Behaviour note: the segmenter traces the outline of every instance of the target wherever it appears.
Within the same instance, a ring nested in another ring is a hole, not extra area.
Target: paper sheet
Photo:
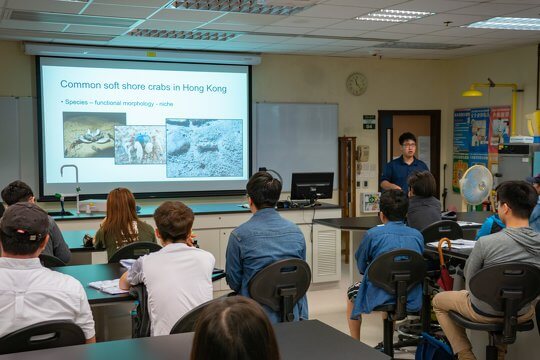
[[[111,280],[97,281],[89,283],[89,286],[102,292],[113,295],[120,294],[128,293],[130,291],[128,290],[124,290],[119,288],[119,279],[113,279],[115,280]]]

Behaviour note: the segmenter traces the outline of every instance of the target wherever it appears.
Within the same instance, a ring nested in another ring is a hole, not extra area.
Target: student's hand
[[[194,241],[197,236],[195,233],[191,233],[188,237],[186,241],[186,244],[191,247],[194,247]]]

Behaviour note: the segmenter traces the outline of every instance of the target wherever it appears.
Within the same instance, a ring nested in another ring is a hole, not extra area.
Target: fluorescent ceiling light
[[[540,30],[540,18],[524,18],[502,17],[496,17],[486,20],[473,23],[464,27],[473,28],[483,28],[496,29],[519,30]]]
[[[406,22],[426,17],[428,16],[436,14],[432,12],[424,12],[403,10],[381,9],[381,10],[361,16],[355,18],[356,20],[371,21],[394,22]]]
[[[168,8],[172,9],[206,11],[212,11],[235,12],[256,14],[275,15],[291,15],[299,12],[311,6],[311,1],[304,1],[306,6],[271,5],[263,1],[243,0],[181,0],[179,1],[173,1]]]
[[[157,38],[176,39],[198,40],[219,41],[226,41],[231,39],[235,37],[237,33],[229,32],[207,31],[199,31],[201,30],[193,31],[181,31],[167,30],[145,29],[134,29],[127,34],[130,36],[137,36]]]

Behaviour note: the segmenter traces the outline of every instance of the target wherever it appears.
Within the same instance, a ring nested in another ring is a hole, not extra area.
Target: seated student
[[[50,242],[49,240],[42,254],[45,254],[54,256],[66,263],[70,262],[71,256],[71,251],[66,243],[60,230],[53,218],[49,216],[49,227],[48,232],[50,236]],[[13,181],[2,190],[1,195],[4,202],[9,206],[19,202],[28,202],[35,203],[35,198],[32,189],[25,183],[21,181]]]
[[[267,172],[263,171],[256,173],[251,177],[246,186],[249,206],[253,215],[249,220],[232,231],[228,243],[226,253],[226,278],[231,289],[243,296],[249,297],[248,285],[252,277],[265,267],[279,260],[294,258],[305,260],[306,256],[306,243],[302,232],[298,226],[290,221],[282,218],[275,208],[280,195],[282,186],[280,182]],[[307,298],[303,296],[294,307],[294,316],[296,320],[308,318]],[[280,321],[279,313],[272,310],[268,306],[263,306],[272,322],[275,323]]]
[[[152,226],[138,219],[136,211],[136,206],[135,199],[131,191],[125,188],[116,188],[109,193],[107,197],[106,209],[106,217],[102,223],[100,229],[96,232],[94,240],[94,246],[98,249],[106,248],[108,259],[120,248],[135,241],[152,242],[156,242],[154,231]]]
[[[531,185],[523,181],[507,181],[502,183],[497,187],[498,209],[499,216],[506,228],[497,233],[481,237],[476,243],[465,265],[464,273],[467,289],[470,280],[477,272],[483,268],[507,262],[522,262],[532,264],[540,267],[540,234],[530,228],[528,220],[531,213],[537,202],[537,194]],[[447,291],[437,294],[433,299],[433,307],[438,320],[454,351],[460,360],[467,359],[476,359],[473,353],[471,344],[467,337],[465,329],[454,323],[447,313],[451,311],[455,311],[475,322],[487,323],[502,322],[502,314],[495,311],[488,305],[478,300],[466,290],[460,291]],[[518,323],[531,319],[534,315],[534,306],[527,305],[519,313]],[[506,345],[498,346],[499,354],[499,359],[503,359],[506,351]]]
[[[529,219],[529,223],[531,228],[537,232],[540,232],[540,174],[538,174],[534,177],[529,177],[525,180],[530,183],[531,183],[535,190],[538,195],[538,200],[536,205]]]
[[[441,220],[441,203],[436,197],[436,181],[430,171],[422,171],[411,174],[408,179],[408,186],[409,190],[408,194],[409,198],[409,206],[407,214],[407,225],[420,231],[433,223]]]
[[[122,275],[119,286],[123,289],[129,289],[130,285],[144,284],[147,288],[150,320],[152,336],[168,335],[176,322],[186,313],[197,306],[213,298],[212,273],[215,262],[214,256],[208,252],[193,246],[191,232],[194,219],[194,215],[191,209],[179,201],[167,201],[158,207],[153,215],[157,228],[155,232],[163,246],[161,250],[139,258],[127,272]]]
[[[358,340],[360,339],[361,313],[371,313],[375,307],[385,304],[394,303],[394,297],[382,289],[373,285],[366,275],[370,265],[378,256],[397,249],[409,249],[422,254],[424,245],[423,237],[419,231],[405,225],[404,221],[408,207],[408,200],[405,194],[400,190],[387,190],[380,195],[380,210],[379,217],[384,226],[377,226],[367,231],[355,255],[360,273],[364,275],[362,281],[351,286],[347,292],[348,299],[347,304],[347,311],[349,328],[352,337]],[[407,307],[408,311],[419,311],[422,304],[422,289],[419,285],[409,292]]]
[[[21,202],[8,206],[0,222],[0,246],[2,254],[0,261],[0,337],[25,327],[41,322],[55,320],[71,320],[82,329],[87,343],[95,342],[95,334],[93,316],[83,286],[76,280],[70,276],[53,271],[42,266],[38,258],[39,254],[45,249],[50,237],[48,231],[50,224],[47,213],[33,203],[27,202]]]
[[[280,359],[279,351],[273,328],[261,306],[251,299],[241,296],[232,296],[223,298],[210,304],[203,310],[196,327],[190,360],[236,360],[241,359],[276,360]]]
[[[498,214],[495,214],[490,216],[483,222],[481,227],[478,231],[475,237],[475,240],[477,240],[481,237],[499,232],[500,231],[505,228],[505,224],[500,219]]]

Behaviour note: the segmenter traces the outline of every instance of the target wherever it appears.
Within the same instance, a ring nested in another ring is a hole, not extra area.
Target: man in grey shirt
[[[42,253],[45,254],[55,256],[67,264],[71,258],[71,253],[58,226],[52,217],[49,216],[49,230],[50,239]],[[9,206],[19,202],[28,202],[35,203],[35,198],[32,189],[25,183],[21,181],[13,181],[2,190],[1,195],[4,202]]]
[[[532,230],[529,226],[529,217],[537,201],[537,193],[531,185],[523,181],[508,181],[501,183],[497,189],[498,207],[498,215],[506,227],[502,231],[479,238],[466,263],[464,272],[467,289],[471,278],[481,269],[502,263],[515,262],[520,262],[534,265],[540,268],[540,234]],[[502,313],[497,312],[487,304],[477,299],[465,289],[461,291],[447,291],[437,294],[433,299],[433,307],[440,325],[451,344],[453,351],[458,355],[458,359],[476,359],[473,353],[471,344],[467,337],[465,329],[457,325],[448,315],[448,311],[454,311],[473,321],[483,323],[493,323],[502,322]],[[526,321],[534,317],[534,308],[529,304],[519,311],[518,322]],[[506,345],[498,345],[498,359],[504,359],[506,351]]]

